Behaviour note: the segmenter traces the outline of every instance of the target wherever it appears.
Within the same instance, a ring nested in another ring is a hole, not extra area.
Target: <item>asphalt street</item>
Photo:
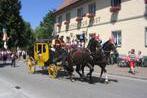
[[[79,77],[75,72],[76,81],[72,82],[66,77],[62,75],[60,75],[58,79],[50,79],[48,75],[40,72],[33,74],[29,74],[26,67],[25,63],[23,61],[19,61],[16,68],[12,68],[12,67],[8,65],[9,66],[3,65],[5,66],[0,65],[0,98],[146,98],[147,94],[147,80],[135,79],[136,78],[125,77],[114,75],[109,75],[109,82],[108,84],[104,84],[104,83],[99,81],[98,77],[99,75],[98,73],[94,73],[93,76],[93,84],[91,84],[86,81],[81,81],[77,78]]]

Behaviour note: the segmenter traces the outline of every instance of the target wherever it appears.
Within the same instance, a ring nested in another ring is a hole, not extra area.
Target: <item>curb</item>
[[[108,75],[114,75],[119,76],[132,78],[136,79],[147,80],[147,77],[139,77],[133,76],[135,77],[131,76],[119,74],[116,74],[108,73]]]

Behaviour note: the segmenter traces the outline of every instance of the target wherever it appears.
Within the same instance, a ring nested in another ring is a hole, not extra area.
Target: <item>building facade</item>
[[[74,39],[79,35],[84,34],[84,37],[85,36],[87,43],[89,39],[91,34],[95,33],[95,34],[99,35],[103,42],[107,41],[110,37],[113,37],[118,48],[117,48],[120,54],[127,54],[129,50],[133,48],[137,51],[142,51],[143,55],[147,55],[147,0],[64,0],[64,3],[60,7],[55,13],[56,18],[56,22],[54,26],[54,34],[58,34],[60,36],[67,36],[73,39]]]

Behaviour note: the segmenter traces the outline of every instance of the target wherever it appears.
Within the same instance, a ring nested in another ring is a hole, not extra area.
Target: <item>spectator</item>
[[[130,69],[130,72],[133,74],[135,74],[135,69],[134,71],[136,60],[135,49],[131,49],[131,50],[128,56],[128,60]]]
[[[142,53],[141,51],[138,51],[137,60],[137,66],[142,66],[143,62],[143,58]]]
[[[26,59],[26,53],[24,49],[22,52],[23,59]]]
[[[11,65],[11,67],[15,67],[16,63],[16,53],[13,52],[11,56],[12,60]]]

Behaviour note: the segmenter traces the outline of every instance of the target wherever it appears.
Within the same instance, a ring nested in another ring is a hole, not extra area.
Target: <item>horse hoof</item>
[[[104,83],[107,84],[110,82],[107,80],[106,79]]]

